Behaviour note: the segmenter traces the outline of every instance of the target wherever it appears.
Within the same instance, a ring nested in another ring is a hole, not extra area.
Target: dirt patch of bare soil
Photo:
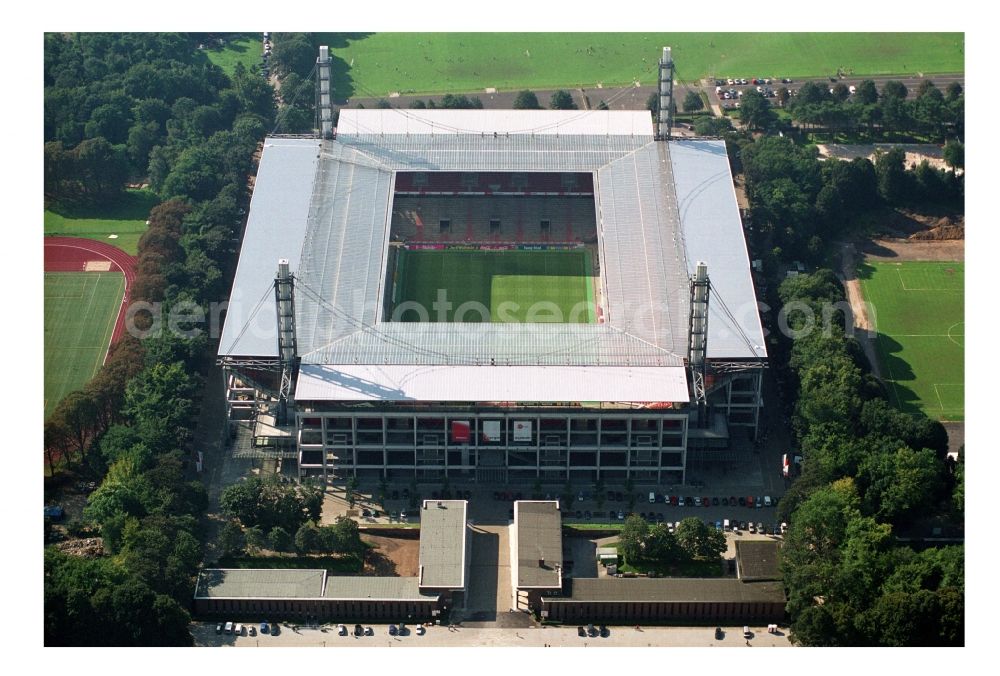
[[[419,562],[419,539],[408,539],[365,534],[361,538],[367,543],[374,546],[366,558],[365,573],[373,575],[386,576],[414,577],[418,575]]]
[[[902,262],[907,261],[964,261],[964,240],[929,240],[907,239],[879,239],[862,243],[858,247],[860,253],[869,260]]]

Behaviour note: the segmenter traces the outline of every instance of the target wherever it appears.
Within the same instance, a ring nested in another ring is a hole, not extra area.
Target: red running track
[[[136,267],[137,259],[114,246],[100,241],[73,237],[44,237],[44,271],[49,272],[83,272],[88,261],[111,261],[112,270],[116,269],[124,274],[125,282],[125,291],[109,345],[115,343],[124,334],[126,310],[129,304],[133,285],[136,275]]]

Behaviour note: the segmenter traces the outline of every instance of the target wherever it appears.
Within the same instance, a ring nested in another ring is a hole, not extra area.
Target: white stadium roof
[[[679,367],[686,353],[689,304],[688,275],[698,260],[706,260],[713,285],[707,356],[716,360],[766,357],[743,234],[723,141],[655,142],[650,117],[645,111],[345,110],[341,112],[336,140],[268,138],[265,143],[219,354],[234,357],[277,357],[273,283],[278,257],[289,258],[295,279],[298,350],[303,364],[296,398],[317,390],[337,399],[346,392],[329,373],[340,365],[411,368],[384,373],[388,390],[417,366],[519,366],[586,366],[611,373],[641,373],[635,367]],[[548,171],[593,173],[605,322],[597,324],[489,324],[406,323],[382,321],[382,287],[385,275],[395,171]],[[476,395],[475,400],[515,400],[511,397]],[[344,368],[342,381],[364,375]],[[643,401],[632,396],[622,399],[605,395],[594,399]],[[659,395],[648,401],[687,400]],[[434,389],[437,401],[448,396],[443,389]],[[499,380],[478,378],[504,388]]]
[[[689,400],[685,367],[663,367],[504,366],[334,365],[303,365],[300,369],[295,396],[301,401],[444,401],[467,402],[507,401],[558,402],[589,401],[685,402]]]

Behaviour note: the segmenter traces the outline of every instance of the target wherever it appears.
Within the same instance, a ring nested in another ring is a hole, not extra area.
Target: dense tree
[[[943,157],[946,163],[954,169],[964,169],[964,144],[959,141],[951,139],[946,142],[943,149]]]
[[[897,147],[884,152],[876,152],[875,169],[879,194],[887,202],[892,205],[903,204],[908,198],[908,183],[905,171],[905,154],[903,150]]]
[[[754,91],[747,91],[740,101],[740,117],[744,124],[753,130],[764,130],[770,128],[776,118],[768,100],[761,93]]]
[[[733,128],[731,120],[727,117],[712,117],[704,116],[695,121],[694,126],[696,134],[703,136],[721,136],[728,132],[732,131]]]
[[[159,451],[185,444],[190,437],[188,426],[194,411],[193,398],[197,381],[186,373],[180,363],[168,364],[156,364],[142,376],[132,380],[126,388],[124,412],[152,449]]]
[[[884,83],[881,95],[885,98],[907,99],[908,91],[903,83],[895,80],[891,80]]]
[[[302,524],[297,530],[294,540],[296,549],[302,553],[307,553],[317,551],[323,542],[323,535],[320,530],[314,522],[309,521]]]
[[[677,545],[691,558],[707,559],[716,558],[726,549],[725,535],[720,531],[710,527],[700,519],[695,517],[689,517],[682,520],[676,530],[675,535]]]
[[[541,109],[542,107],[539,102],[535,93],[529,90],[523,90],[518,93],[512,106],[515,110],[530,109]]]
[[[861,82],[857,87],[855,95],[858,102],[864,105],[871,105],[877,103],[878,97],[878,92],[875,84],[873,80],[867,79]]]
[[[694,90],[688,90],[682,103],[682,107],[685,112],[691,112],[701,110],[704,108],[704,102],[698,92]]]
[[[224,490],[220,499],[220,505],[225,513],[237,519],[245,526],[257,526],[270,533],[275,527],[280,527],[289,533],[297,531],[302,524],[316,512],[313,489],[301,489],[294,485],[284,484],[272,478],[251,477],[243,481],[230,485]]]
[[[231,556],[242,552],[244,545],[244,541],[243,530],[237,522],[233,521],[226,521],[219,532],[218,539],[218,546],[220,551],[223,556]]]
[[[279,526],[274,526],[268,533],[268,541],[271,549],[275,551],[288,551],[291,547],[293,543],[293,538],[285,529]]]
[[[303,77],[307,76],[315,66],[317,53],[307,35],[299,33],[274,33],[273,38],[273,46],[269,60],[272,71],[280,78],[293,73]]]
[[[648,523],[638,515],[634,514],[626,518],[619,535],[619,551],[625,557],[626,561],[633,562],[642,560],[644,551],[644,544],[649,532]]]
[[[558,90],[551,95],[550,102],[550,108],[554,110],[573,110],[577,109],[577,105],[573,99],[572,95],[567,90]]]

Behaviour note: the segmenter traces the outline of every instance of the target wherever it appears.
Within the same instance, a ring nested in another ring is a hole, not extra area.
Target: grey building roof
[[[278,257],[289,257],[296,280],[296,323],[302,364],[343,365],[485,364],[628,366],[681,366],[685,355],[689,299],[687,278],[697,260],[707,260],[715,294],[709,324],[709,357],[736,358],[766,354],[746,344],[763,345],[744,239],[723,143],[711,141],[655,142],[649,116],[643,111],[447,111],[343,110],[336,140],[274,139],[266,140],[219,355],[275,357],[277,353],[272,283]],[[596,324],[447,324],[383,322],[381,316],[394,179],[398,170],[457,171],[581,171],[594,173],[605,322]]]
[[[682,233],[686,247],[688,271],[693,274],[697,261],[706,261],[711,284],[709,307],[707,357],[711,359],[755,359],[767,356],[744,234],[724,140],[684,140],[669,142]]]
[[[516,588],[560,588],[562,584],[562,568],[563,564],[561,518],[557,501],[516,501],[515,508],[516,553],[517,559]]]
[[[417,577],[328,576],[323,597],[329,599],[356,600],[403,600],[432,601],[437,599],[439,595],[420,591]]]
[[[324,584],[327,572],[322,569],[205,569],[199,573],[194,598],[317,598],[323,596]]]
[[[244,356],[277,356],[276,312],[273,285],[279,258],[288,258],[293,271],[298,270],[310,205],[314,178],[317,169],[320,143],[319,139],[296,139],[266,138],[258,169],[241,251],[219,347],[219,355]]]
[[[736,555],[738,576],[743,580],[778,580],[782,579],[780,568],[780,545],[777,541],[756,540],[736,541]]]
[[[467,583],[466,578],[467,563],[466,556],[468,532],[466,515],[467,511],[467,503],[463,500],[425,500],[420,515],[419,570],[419,584],[421,588],[452,589],[464,589]]]
[[[571,578],[569,593],[562,597],[544,597],[544,603],[589,602],[593,603],[612,602],[630,602],[634,603],[649,602],[704,603],[752,602],[785,603],[784,586],[779,582],[742,582],[736,579],[692,578]]]

